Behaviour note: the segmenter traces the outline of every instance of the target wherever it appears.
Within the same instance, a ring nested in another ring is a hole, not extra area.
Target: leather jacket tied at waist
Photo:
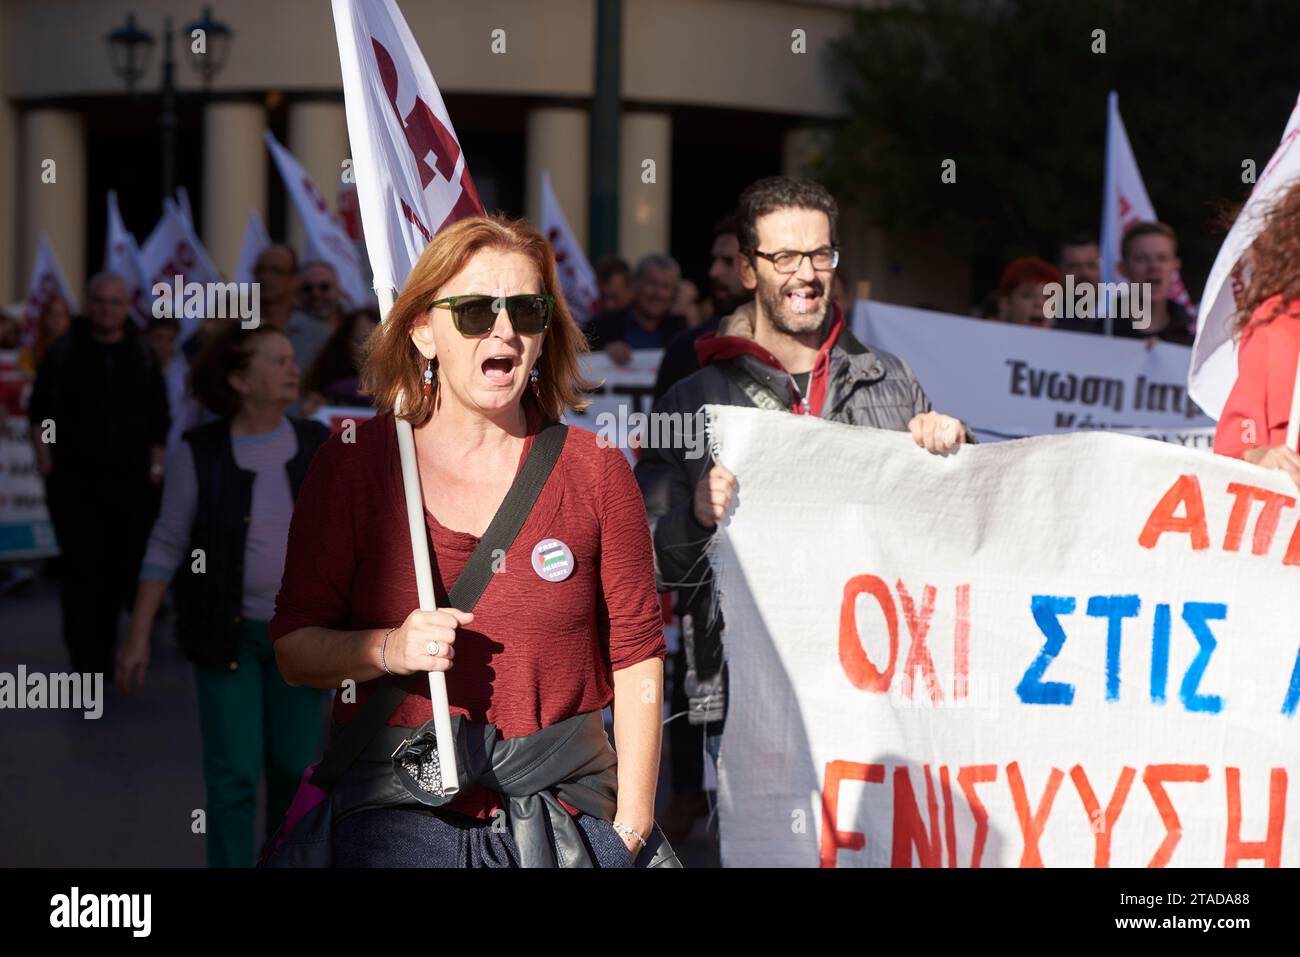
[[[576,715],[526,736],[502,739],[495,724],[470,722],[458,714],[451,717],[461,789],[478,784],[501,794],[508,823],[522,867],[594,867],[576,822],[560,803],[560,799],[590,815],[612,822],[616,808],[617,758],[604,727],[600,711]],[[412,795],[393,771],[392,754],[419,733],[406,727],[386,726],[374,737],[358,761],[335,784],[330,793],[334,819],[364,808],[412,805],[415,800],[434,808],[447,804],[454,796]],[[682,867],[670,845],[656,824],[636,860],[637,867]]]

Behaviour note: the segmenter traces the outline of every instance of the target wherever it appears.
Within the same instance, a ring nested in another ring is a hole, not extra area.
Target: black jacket
[[[700,366],[695,347],[696,341],[702,336],[710,332],[716,332],[719,326],[719,321],[711,319],[708,323],[693,329],[688,329],[675,337],[665,349],[657,374],[653,390],[653,397],[656,402],[675,384],[698,370]]]
[[[255,474],[239,468],[234,457],[228,417],[186,431],[182,438],[190,443],[197,483],[195,518],[186,555],[171,585],[176,607],[176,635],[183,653],[197,665],[223,670],[234,670],[237,666],[242,608],[243,570],[247,530],[250,517]],[[330,431],[320,423],[289,418],[297,436],[297,453],[286,465],[294,500],[316,451],[327,439]],[[203,549],[205,562],[203,573],[194,572],[193,549]]]
[[[48,420],[57,429],[51,451],[55,472],[98,495],[100,490],[111,489],[105,496],[116,499],[123,485],[149,486],[150,448],[165,446],[171,419],[163,375],[150,347],[133,322],[128,320],[118,343],[104,344],[94,339],[89,319],[74,319],[69,331],[51,344],[39,367],[27,410],[30,423],[39,428]]]
[[[1182,304],[1170,298],[1166,304],[1169,315],[1169,323],[1164,329],[1154,335],[1158,340],[1181,345],[1192,346],[1195,340],[1196,320]],[[1132,321],[1117,319],[1113,321],[1114,336],[1119,337],[1147,339],[1153,335],[1148,331],[1136,328]],[[1095,324],[1100,327],[1105,323],[1099,322]]]
[[[703,528],[694,517],[692,502],[695,485],[714,463],[708,453],[692,458],[686,442],[674,442],[671,448],[643,448],[635,470],[653,530],[656,572],[661,591],[680,589],[683,642],[687,665],[684,685],[689,701],[688,722],[711,725],[710,732],[720,731],[726,708],[726,675],[723,652],[723,622],[712,587],[712,572],[705,551],[716,528]],[[830,350],[826,371],[827,385],[819,416],[832,421],[904,431],[913,416],[933,409],[910,367],[900,358],[864,345],[844,327]],[[706,361],[702,368],[670,388],[654,407],[654,412],[694,414],[708,404],[750,407],[758,405],[751,394],[763,397],[764,406],[790,409],[797,394],[790,375],[751,355],[741,354],[721,361]],[[716,336],[753,340],[753,303],[742,306],[722,323]],[[966,428],[966,442],[974,442],[974,435]]]

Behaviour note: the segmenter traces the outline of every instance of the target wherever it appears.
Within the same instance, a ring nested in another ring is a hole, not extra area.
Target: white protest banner
[[[592,403],[581,412],[569,408],[562,417],[563,422],[596,432],[599,445],[620,448],[634,468],[642,447],[662,447],[671,442],[684,442],[687,456],[697,458],[707,453],[707,430],[702,412],[690,417],[677,412],[675,420],[663,417],[651,418],[654,386],[664,350],[633,350],[626,366],[615,363],[603,349],[587,354],[580,359],[583,377],[601,384],[599,388],[583,397]],[[676,652],[679,635],[671,593],[662,593],[660,597],[666,639],[670,652]],[[706,784],[711,788],[712,768],[706,765]],[[666,710],[663,719],[671,717]]]
[[[1114,429],[1106,430],[1172,444],[1180,445],[1186,448],[1212,453],[1216,429],[1207,425],[1206,427],[1179,429],[1144,428]]]
[[[131,316],[140,325],[144,325],[149,315],[149,304],[152,300],[147,287],[141,260],[141,254],[134,235],[127,230],[121,216],[115,190],[107,193],[108,215],[103,269],[122,277],[126,283],[131,301]]]
[[[331,214],[328,204],[306,171],[291,153],[278,142],[268,129],[263,135],[304,227],[310,253],[304,258],[318,257],[332,266],[338,278],[340,288],[353,305],[362,305],[370,302],[373,296],[362,280],[362,270],[357,249],[340,221]]]
[[[554,193],[548,171],[542,171],[540,230],[553,247],[560,286],[572,314],[580,325],[596,314],[599,302],[599,289],[594,270],[573,233]]]
[[[1005,324],[870,301],[858,301],[852,315],[852,331],[861,341],[902,358],[911,366],[937,411],[966,420],[981,441],[1085,429],[1157,429],[1173,432],[1213,425],[1187,396],[1186,377],[1191,349],[1158,341],[1150,350],[1144,341]]]
[[[599,389],[583,397],[592,403],[584,411],[568,410],[563,417],[565,422],[583,427],[597,433],[605,444],[622,448],[632,464],[636,462],[636,451],[647,439],[648,414],[653,407],[653,389],[663,350],[632,350],[629,364],[621,365],[614,362],[603,349],[583,356],[581,363],[582,375],[589,380],[602,383]]]
[[[1245,286],[1242,257],[1258,234],[1270,204],[1295,183],[1300,174],[1300,149],[1293,148],[1300,137],[1300,103],[1298,99],[1277,148],[1255,184],[1246,203],[1224,240],[1209,275],[1201,301],[1201,316],[1193,348],[1189,387],[1192,396],[1214,419],[1219,417],[1237,376],[1236,343],[1231,333]]]
[[[74,317],[78,312],[77,301],[58,263],[48,239],[43,234],[39,242],[31,280],[23,309],[24,337],[27,341],[33,340],[41,313],[50,300],[57,296],[62,297]]]
[[[24,411],[16,411],[10,403],[0,425],[0,560],[14,560],[45,557],[58,554],[57,543],[45,504],[44,484],[38,471],[29,434],[29,424]],[[0,352],[0,381],[15,373],[16,353]]]
[[[234,278],[237,283],[250,283],[255,281],[254,269],[257,259],[265,249],[271,245],[271,240],[257,209],[250,209],[249,218],[242,240]]]
[[[176,317],[182,326],[178,341],[184,343],[204,319],[207,286],[222,283],[221,274],[174,201],[166,198],[162,218],[141,249],[140,260],[148,293],[151,315],[157,298],[153,292],[159,284],[173,289],[178,285],[186,289],[184,307]],[[191,284],[201,287],[191,294],[189,290]]]
[[[738,476],[738,502],[712,547],[731,683],[719,770],[722,860],[727,866],[1300,866],[1300,738],[1295,709],[1300,702],[1300,529],[1294,487],[1283,473],[1123,435],[1086,433],[963,447],[949,457],[927,454],[907,435],[758,410],[709,406],[716,458]]]
[[[1155,222],[1158,218],[1148,195],[1119,111],[1117,92],[1111,91],[1108,97],[1108,111],[1105,156],[1101,238],[1101,278],[1103,285],[1124,282],[1118,271],[1123,235],[1128,228],[1139,222]],[[1193,306],[1180,274],[1176,271],[1170,281],[1169,296],[1192,312]]]
[[[484,212],[466,161],[435,80],[408,26],[393,0],[333,0],[332,7],[340,56],[348,130],[365,239],[376,290],[400,290],[409,271],[432,236],[448,223]]]

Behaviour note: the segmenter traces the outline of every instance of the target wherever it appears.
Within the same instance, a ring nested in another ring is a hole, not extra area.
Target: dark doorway
[[[162,215],[162,152],[160,127],[161,103],[159,95],[122,96],[99,97],[83,105],[86,127],[87,232],[86,239],[87,275],[92,275],[102,267],[107,220],[107,191],[117,190],[119,207],[126,227],[142,246]],[[179,96],[176,107],[176,184],[187,188],[197,226],[202,226],[202,103]]]
[[[444,96],[447,109],[484,208],[489,213],[499,211],[514,217],[524,216],[525,194],[526,112],[535,101],[520,97],[457,94]]]
[[[671,254],[678,259],[684,274],[706,292],[713,228],[719,220],[733,211],[738,194],[754,180],[782,172],[783,134],[797,123],[796,119],[776,114],[707,108],[681,107],[673,109],[672,186],[670,236]]]

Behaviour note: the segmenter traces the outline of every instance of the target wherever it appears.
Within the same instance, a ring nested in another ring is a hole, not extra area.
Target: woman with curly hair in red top
[[[475,216],[443,229],[425,249],[385,322],[373,334],[361,381],[382,414],[329,440],[316,457],[294,509],[284,576],[270,633],[280,667],[288,683],[340,689],[333,708],[337,735],[384,684],[408,691],[365,756],[386,792],[355,797],[359,784],[344,775],[330,792],[354,795],[335,807],[332,852],[335,866],[659,866],[676,863],[652,821],[661,732],[663,636],[648,526],[638,488],[621,450],[601,446],[592,432],[570,426],[557,460],[512,544],[493,560],[489,582],[471,613],[450,606],[447,596],[519,473],[538,435],[591,387],[578,372],[585,342],[559,291],[552,248],[527,222]],[[460,791],[447,803],[394,796],[390,758],[431,715],[429,671],[445,671],[458,757],[467,741]],[[393,410],[402,396],[400,416],[411,422],[438,610],[419,610]],[[553,781],[527,760],[524,774],[506,774],[509,761],[539,744],[537,759],[565,764]],[[617,761],[599,715],[612,702]]]
[[[1300,181],[1296,182],[1267,209],[1263,227],[1246,254],[1247,282],[1234,334],[1239,337],[1238,356],[1239,372],[1216,428],[1214,451],[1267,468],[1282,469],[1300,486],[1300,453],[1286,444],[1300,345]]]

